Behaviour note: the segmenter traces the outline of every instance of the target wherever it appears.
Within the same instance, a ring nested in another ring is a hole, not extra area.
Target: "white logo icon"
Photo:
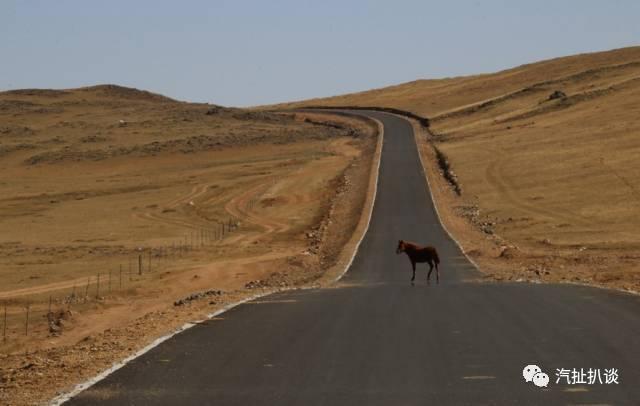
[[[527,365],[523,370],[522,374],[526,382],[532,382],[534,375],[543,371],[536,365]],[[548,381],[548,376],[547,379]]]
[[[544,387],[546,388],[549,382],[549,377],[546,373],[542,372],[537,372],[532,378],[534,385],[541,388]]]

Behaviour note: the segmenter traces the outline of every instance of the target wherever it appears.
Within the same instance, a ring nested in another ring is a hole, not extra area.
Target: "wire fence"
[[[198,228],[167,245],[133,249],[126,261],[115,268],[86,275],[86,280],[82,278],[71,281],[68,287],[26,295],[0,299],[0,330],[1,344],[9,345],[18,343],[32,335],[47,336],[60,334],[73,315],[74,309],[78,310],[105,303],[109,300],[135,294],[135,289],[151,279],[153,274],[168,267],[173,263],[200,249],[217,243],[239,228],[239,224],[234,218],[224,221],[217,221],[215,226]]]

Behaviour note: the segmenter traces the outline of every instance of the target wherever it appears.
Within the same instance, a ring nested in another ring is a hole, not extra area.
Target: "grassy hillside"
[[[264,279],[261,285],[294,283],[322,270],[315,255],[308,255],[294,267],[288,263],[310,247],[318,251],[319,238],[306,237],[326,215],[352,161],[366,150],[371,157],[374,140],[370,124],[338,117],[325,126],[321,119],[310,115],[274,114],[177,101],[148,92],[109,84],[77,89],[59,90],[30,89],[0,92],[0,307],[8,304],[9,339],[0,343],[0,352],[40,345],[49,332],[42,311],[73,306],[75,316],[55,342],[70,342],[92,331],[99,331],[114,320],[122,324],[158,306],[169,306],[178,298],[202,289],[243,290],[246,283]],[[26,340],[20,337],[20,323],[27,305],[31,306],[33,331]],[[122,319],[95,312],[95,305]],[[139,255],[144,255],[142,275],[138,275]],[[101,321],[95,325],[88,321],[93,318]],[[355,198],[354,207],[363,202]]]
[[[460,213],[469,213],[479,209],[487,232],[499,237],[499,244],[514,244],[528,261],[514,266],[515,273],[521,266],[548,269],[550,278],[585,281],[637,289],[640,285],[640,269],[638,265],[640,236],[640,133],[640,46],[603,52],[571,56],[530,64],[491,74],[433,80],[422,80],[376,90],[288,105],[352,105],[393,107],[413,112],[431,119],[435,145],[447,155],[462,187],[462,196],[458,202]]]
[[[187,322],[204,318],[211,312],[265,290],[318,282],[336,262],[359,222],[366,199],[377,140],[377,126],[365,120],[309,114],[279,114],[176,101],[157,94],[112,84],[63,90],[30,89],[0,92],[0,311],[3,315],[0,343],[0,377],[11,377],[0,396],[13,404],[40,404],[60,389],[85,380]]]
[[[577,55],[553,59],[525,65],[495,73],[451,78],[418,80],[393,86],[361,92],[326,98],[321,98],[285,104],[282,106],[319,105],[333,106],[350,105],[392,107],[410,111],[423,116],[432,117],[475,104],[479,104],[531,87],[547,87],[554,88],[553,84],[573,79],[594,79],[604,74],[608,77],[611,72],[613,76],[622,75],[626,72],[638,72],[638,67],[635,63],[640,61],[640,47],[632,47],[603,52]]]

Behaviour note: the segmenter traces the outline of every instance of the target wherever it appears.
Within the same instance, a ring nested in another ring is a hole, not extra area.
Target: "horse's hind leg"
[[[439,270],[438,263],[436,263],[435,266],[436,272],[437,284],[439,284]]]
[[[429,285],[430,281],[430,276],[433,270],[433,263],[430,261],[428,261],[430,268],[428,272],[427,278],[427,282]]]

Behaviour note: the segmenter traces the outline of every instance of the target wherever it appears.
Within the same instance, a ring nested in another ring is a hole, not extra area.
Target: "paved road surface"
[[[208,322],[182,333],[135,360],[69,402],[73,405],[516,405],[596,404],[639,405],[640,397],[640,298],[587,287],[522,284],[483,284],[470,281],[478,275],[438,223],[425,183],[410,125],[400,118],[371,112],[386,125],[378,193],[371,224],[352,267],[336,288],[277,294],[237,307],[223,315],[224,320]],[[442,254],[442,284],[427,286],[424,266],[418,271],[416,287],[409,284],[410,266],[406,257],[394,255],[395,245],[400,238],[435,245]],[[572,385],[555,383],[556,368],[618,368],[619,384]],[[522,380],[522,370],[526,364],[538,364],[552,379],[546,391]]]

